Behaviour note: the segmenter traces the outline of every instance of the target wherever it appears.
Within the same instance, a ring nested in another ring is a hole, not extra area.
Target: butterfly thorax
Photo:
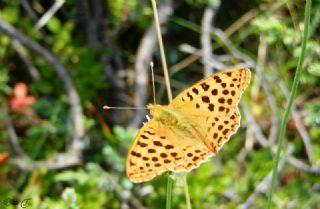
[[[173,127],[178,127],[182,125],[181,123],[186,120],[183,120],[183,116],[172,107],[168,105],[158,105],[150,104],[146,107],[149,109],[153,119],[165,125]]]

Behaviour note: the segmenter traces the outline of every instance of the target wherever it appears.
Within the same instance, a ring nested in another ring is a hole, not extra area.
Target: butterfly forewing
[[[198,82],[185,90],[181,93],[172,101],[171,105],[182,112],[186,114],[199,115],[207,116],[208,115],[229,115],[233,113],[235,108],[238,103],[241,96],[243,92],[249,83],[251,76],[250,70],[246,68],[239,68],[237,69],[227,70],[213,75],[209,77],[203,79]]]

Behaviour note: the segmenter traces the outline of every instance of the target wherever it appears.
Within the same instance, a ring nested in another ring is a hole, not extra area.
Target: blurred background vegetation
[[[54,0],[0,0],[0,208],[20,208],[16,205],[29,197],[33,208],[165,208],[167,174],[160,176],[149,182],[138,184],[130,183],[125,174],[126,154],[137,130],[145,119],[146,111],[113,110],[104,111],[102,105],[121,106],[144,106],[153,100],[148,64],[152,59],[155,63],[156,97],[159,104],[167,104],[165,88],[150,2],[145,0]],[[174,95],[202,77],[227,68],[245,66],[252,70],[253,78],[240,104],[242,116],[241,127],[238,131],[216,156],[188,175],[189,189],[193,208],[203,209],[222,208],[265,208],[279,125],[290,90],[301,49],[305,1],[261,0],[218,1],[190,0],[183,1],[159,0],[158,5],[171,81]],[[320,208],[320,61],[319,27],[320,17],[320,1],[314,1],[312,7],[309,39],[302,77],[287,131],[285,145],[279,169],[277,186],[273,201],[273,208]],[[175,186],[173,192],[173,208],[186,208],[182,188]]]

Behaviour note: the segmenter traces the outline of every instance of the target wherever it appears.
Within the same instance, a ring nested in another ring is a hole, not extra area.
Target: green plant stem
[[[272,204],[272,199],[276,184],[276,179],[279,161],[280,161],[280,157],[281,151],[284,141],[285,134],[289,116],[294,99],[297,89],[299,80],[301,75],[303,63],[305,55],[307,40],[308,40],[309,28],[310,19],[311,5],[311,0],[306,0],[306,4],[304,22],[304,31],[302,43],[301,52],[298,63],[296,71],[289,98],[287,106],[285,110],[283,118],[281,122],[278,140],[276,153],[275,162],[272,173],[272,177],[271,184],[269,192],[267,205],[267,209],[270,209]]]
[[[187,181],[186,174],[183,176],[183,180],[184,186],[183,184],[184,188],[185,196],[186,199],[187,209],[191,209],[192,207],[191,208],[191,203],[189,194]]]
[[[172,195],[173,181],[170,176],[169,174],[168,176],[167,185],[166,200],[166,209],[171,209],[171,199]]]

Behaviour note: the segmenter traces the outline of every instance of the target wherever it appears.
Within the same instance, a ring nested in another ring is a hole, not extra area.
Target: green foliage
[[[10,23],[14,23],[18,21],[19,19],[20,14],[20,10],[19,10],[17,1],[10,1],[10,5],[9,3],[5,8],[6,9],[2,9],[0,14],[0,18],[2,18]]]
[[[99,97],[99,92],[108,88],[109,84],[107,82],[103,81],[103,68],[102,64],[97,62],[96,59],[95,55],[92,49],[88,48],[84,53],[79,55],[79,60],[74,67],[77,80],[75,80],[75,84],[80,93],[82,101],[90,101],[91,99]],[[96,91],[88,91],[88,89],[93,89]],[[91,81],[96,81],[94,82]]]
[[[200,6],[207,6],[205,5],[215,6],[220,4],[220,0],[187,0],[186,2],[193,6],[199,7]]]
[[[120,0],[112,1],[110,0],[108,3],[110,4],[111,10],[114,17],[119,20],[123,20],[128,18],[128,16],[135,7],[137,7],[137,3],[139,3],[135,0],[128,0],[130,1]]]
[[[10,44],[10,39],[6,36],[4,36],[0,34],[0,44],[2,47],[0,49],[0,56],[4,57],[5,53],[7,52],[7,48]]]
[[[11,94],[11,89],[9,85],[8,86],[9,79],[8,70],[5,68],[0,68],[0,104],[2,104],[4,103],[7,96]]]
[[[61,29],[61,23],[59,19],[55,17],[53,17],[48,21],[47,26],[47,28],[53,33],[58,33]]]
[[[309,66],[308,71],[311,75],[315,76],[320,77],[320,63],[318,62],[314,63],[313,63]]]
[[[124,0],[104,1],[100,20],[93,1],[87,1],[88,7],[83,10],[72,0],[65,1],[64,5],[50,19],[40,31],[33,28],[36,23],[16,0],[1,3],[0,18],[11,24],[24,34],[54,53],[64,65],[76,90],[80,96],[84,116],[85,146],[82,165],[55,170],[40,169],[26,172],[6,162],[0,162],[0,205],[3,198],[32,198],[32,208],[71,208],[119,208],[126,204],[132,209],[135,201],[149,208],[160,209],[165,208],[166,196],[167,172],[151,181],[141,184],[135,184],[129,181],[125,173],[127,152],[137,131],[125,127],[138,111],[129,113],[121,110],[113,110],[115,114],[100,109],[104,104],[124,104],[132,106],[136,78],[140,76],[133,73],[139,44],[150,23],[152,16],[150,1]],[[300,57],[303,26],[302,22],[304,2],[266,1],[262,0],[250,1],[240,1],[246,10],[235,8],[233,2],[212,0],[189,0],[174,2],[174,13],[163,32],[167,58],[170,66],[190,59],[189,54],[179,50],[180,44],[187,43],[198,49],[202,48],[199,41],[202,35],[201,20],[205,6],[221,4],[214,23],[215,27],[222,18],[224,25],[233,18],[240,17],[249,10],[255,11],[254,16],[228,37],[233,47],[253,60],[260,60],[263,65],[263,75],[270,86],[269,91],[274,97],[280,115],[283,111],[286,100],[278,85],[279,79],[291,87],[296,66]],[[9,116],[21,147],[32,160],[42,160],[57,153],[65,151],[69,146],[74,132],[68,95],[63,84],[50,64],[41,56],[25,48],[27,58],[40,74],[40,80],[32,80],[28,72],[29,68],[18,55],[12,44],[12,39],[0,31],[0,129],[0,153],[10,152],[10,160],[16,158],[11,152],[7,128],[4,124],[3,115]],[[218,155],[188,174],[189,191],[193,208],[224,208],[228,209],[237,208],[250,197],[260,183],[271,171],[274,157],[269,148],[262,147],[255,139],[252,125],[242,110],[241,128],[220,151]],[[296,106],[302,117],[302,124],[311,138],[313,157],[316,165],[320,165],[320,114],[319,87],[320,83],[319,40],[320,4],[315,2],[313,11],[314,17],[311,21],[310,38],[307,42],[306,57],[303,67]],[[274,208],[317,208],[320,202],[319,187],[319,175],[299,169],[287,163],[279,176],[280,181],[274,193]],[[272,111],[261,84],[255,80],[255,69],[251,69],[253,73],[252,85],[243,98],[264,135],[269,137]],[[201,77],[203,67],[200,58],[196,61],[190,62],[186,68],[172,75],[173,92],[178,93],[184,87]],[[9,108],[12,95],[12,87],[19,81],[27,84],[30,94],[36,98],[36,102],[25,111],[15,112]],[[293,156],[308,164],[304,144],[293,120],[287,130],[287,142],[295,147]],[[232,59],[224,63],[227,67],[238,64],[241,58],[232,57],[232,52],[217,35],[212,35],[212,51],[218,56],[214,60]],[[182,209],[186,207],[183,187],[175,184],[173,190],[172,208]],[[51,4],[43,1],[33,0],[29,2],[34,12],[40,17],[50,8]],[[267,200],[266,194],[258,194],[254,204],[251,208],[265,208]],[[157,96],[162,94],[162,81],[158,78],[160,70],[156,69],[156,84]],[[266,54],[263,60],[258,49],[263,48],[266,39]],[[153,57],[157,69],[160,58],[156,51]],[[90,25],[85,25],[85,14],[80,12],[88,12]],[[102,45],[91,44],[93,39]],[[221,30],[228,30],[232,23]],[[16,208],[11,205],[5,208],[11,209]],[[163,1],[157,1],[158,5]]]
[[[320,117],[319,100],[318,103],[312,104],[313,103],[307,104],[306,103],[305,107],[308,112],[307,119],[306,117],[306,122],[309,126],[313,126],[315,127],[319,126],[320,122]]]
[[[297,94],[298,84],[300,79],[303,66],[303,63],[305,59],[305,56],[307,41],[309,37],[310,14],[311,12],[311,0],[307,0],[306,7],[304,15],[304,24],[305,30],[304,28],[303,38],[301,46],[301,53],[299,57],[298,65],[297,65],[291,90],[288,100],[288,103],[284,112],[283,117],[281,121],[279,132],[279,135],[277,143],[277,149],[276,153],[275,160],[272,171],[272,179],[269,192],[268,195],[268,201],[267,208],[271,208],[273,195],[276,185],[277,178],[278,172],[277,173],[280,160],[280,155],[282,150],[284,150],[284,147],[283,147],[285,135],[287,124],[289,120],[289,116],[291,112],[291,109],[293,105],[295,96]]]

